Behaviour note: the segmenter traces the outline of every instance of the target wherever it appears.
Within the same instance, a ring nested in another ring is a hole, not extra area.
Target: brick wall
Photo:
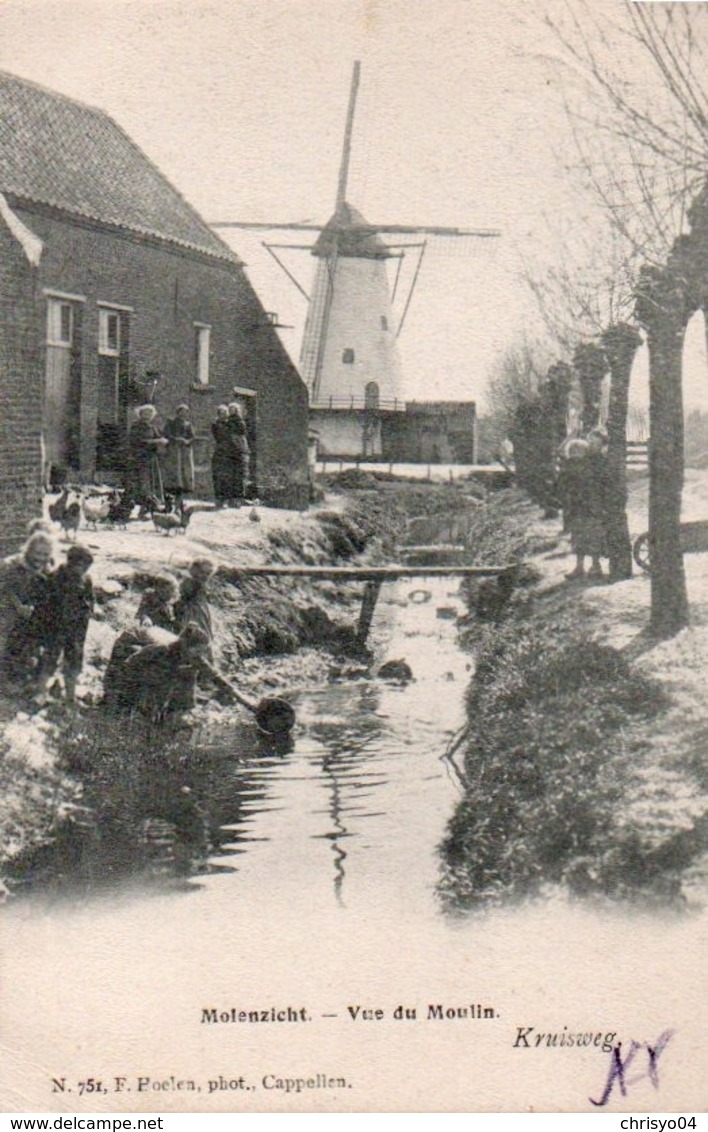
[[[41,513],[41,372],[35,330],[35,300],[37,269],[30,266],[17,242],[0,219],[0,557],[16,550],[24,539],[28,520]]]
[[[45,242],[35,299],[34,332],[40,355],[40,373],[43,369],[46,314],[44,288],[86,297],[81,307],[81,472],[91,477],[95,466],[98,348],[98,304],[102,302],[133,308],[127,316],[129,323],[129,377],[139,379],[149,370],[162,374],[154,400],[162,421],[172,413],[179,402],[189,402],[196,430],[207,439],[199,446],[207,465],[212,443],[209,428],[218,404],[231,399],[233,385],[257,390],[257,453],[259,474],[265,478],[282,475],[303,484],[307,482],[307,391],[266,316],[242,269],[137,237],[72,222],[39,209],[15,207],[16,213]],[[210,381],[207,389],[196,389],[195,322],[211,325]],[[208,473],[201,488],[211,488]]]
[[[474,463],[476,458],[476,407],[474,402],[407,402],[405,413],[385,414],[382,424],[382,444],[385,456],[389,460],[404,462]]]

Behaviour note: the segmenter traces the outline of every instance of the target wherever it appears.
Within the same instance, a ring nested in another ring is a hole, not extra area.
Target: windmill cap
[[[342,202],[323,229],[312,250],[312,255],[324,257],[336,252],[338,256],[381,259],[388,258],[390,254],[386,244],[376,231],[370,231],[370,226],[362,214],[347,202]]]

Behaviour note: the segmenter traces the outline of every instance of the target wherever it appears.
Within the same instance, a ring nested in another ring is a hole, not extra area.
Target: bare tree
[[[658,266],[662,266],[675,238],[683,231],[690,201],[699,193],[708,172],[708,4],[635,4],[629,0],[610,6],[591,0],[565,0],[558,17],[547,16],[545,22],[564,50],[566,63],[564,94],[566,109],[576,143],[576,169],[606,211],[613,229],[623,238],[631,252]]]
[[[647,334],[650,363],[650,414],[651,422],[649,523],[652,564],[651,628],[658,636],[671,636],[688,622],[688,606],[679,532],[683,471],[683,421],[681,387],[681,353],[688,316],[700,303],[685,276],[695,272],[697,239],[685,237],[692,201],[703,198],[708,175],[708,4],[635,4],[627,0],[615,9],[584,0],[566,1],[559,16],[545,20],[564,50],[573,81],[567,84],[566,107],[576,143],[577,169],[604,209],[611,228],[625,244],[629,279],[635,274],[638,256],[644,262],[636,281],[637,315]]]
[[[641,343],[641,337],[637,329],[627,323],[615,322],[603,332],[601,339],[611,376],[607,426],[608,436],[606,508],[610,582],[619,581],[630,577],[632,573],[632,556],[626,508],[627,502],[627,424],[630,375],[635,354]]]
[[[552,358],[549,348],[543,344],[523,337],[517,344],[510,347],[502,354],[493,367],[487,383],[486,394],[487,411],[483,413],[484,428],[489,442],[498,448],[510,437],[517,411],[521,406],[535,401]]]
[[[595,341],[608,326],[628,321],[633,317],[634,291],[641,260],[606,220],[573,235],[572,243],[567,239],[555,239],[554,243],[561,251],[557,262],[543,267],[527,258],[522,266],[522,277],[534,297],[545,331],[564,355],[571,356],[579,342]]]

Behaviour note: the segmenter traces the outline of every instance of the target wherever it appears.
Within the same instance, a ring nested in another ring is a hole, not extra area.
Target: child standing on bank
[[[61,659],[66,699],[70,704],[75,701],[76,685],[83,666],[84,647],[88,626],[94,605],[93,585],[87,573],[93,562],[93,556],[87,548],[76,544],[68,549],[65,564],[59,566],[50,579],[50,592],[44,609],[40,612],[43,649],[39,674],[39,696],[44,697],[50,679],[55,674]]]

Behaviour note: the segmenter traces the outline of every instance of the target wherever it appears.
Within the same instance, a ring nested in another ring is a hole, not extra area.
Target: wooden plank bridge
[[[518,563],[498,565],[432,565],[334,566],[274,565],[234,566],[220,569],[220,573],[233,581],[251,577],[287,577],[316,580],[364,582],[364,588],[355,641],[357,647],[362,648],[366,643],[381,588],[384,582],[407,578],[442,577],[498,577],[516,572]]]

